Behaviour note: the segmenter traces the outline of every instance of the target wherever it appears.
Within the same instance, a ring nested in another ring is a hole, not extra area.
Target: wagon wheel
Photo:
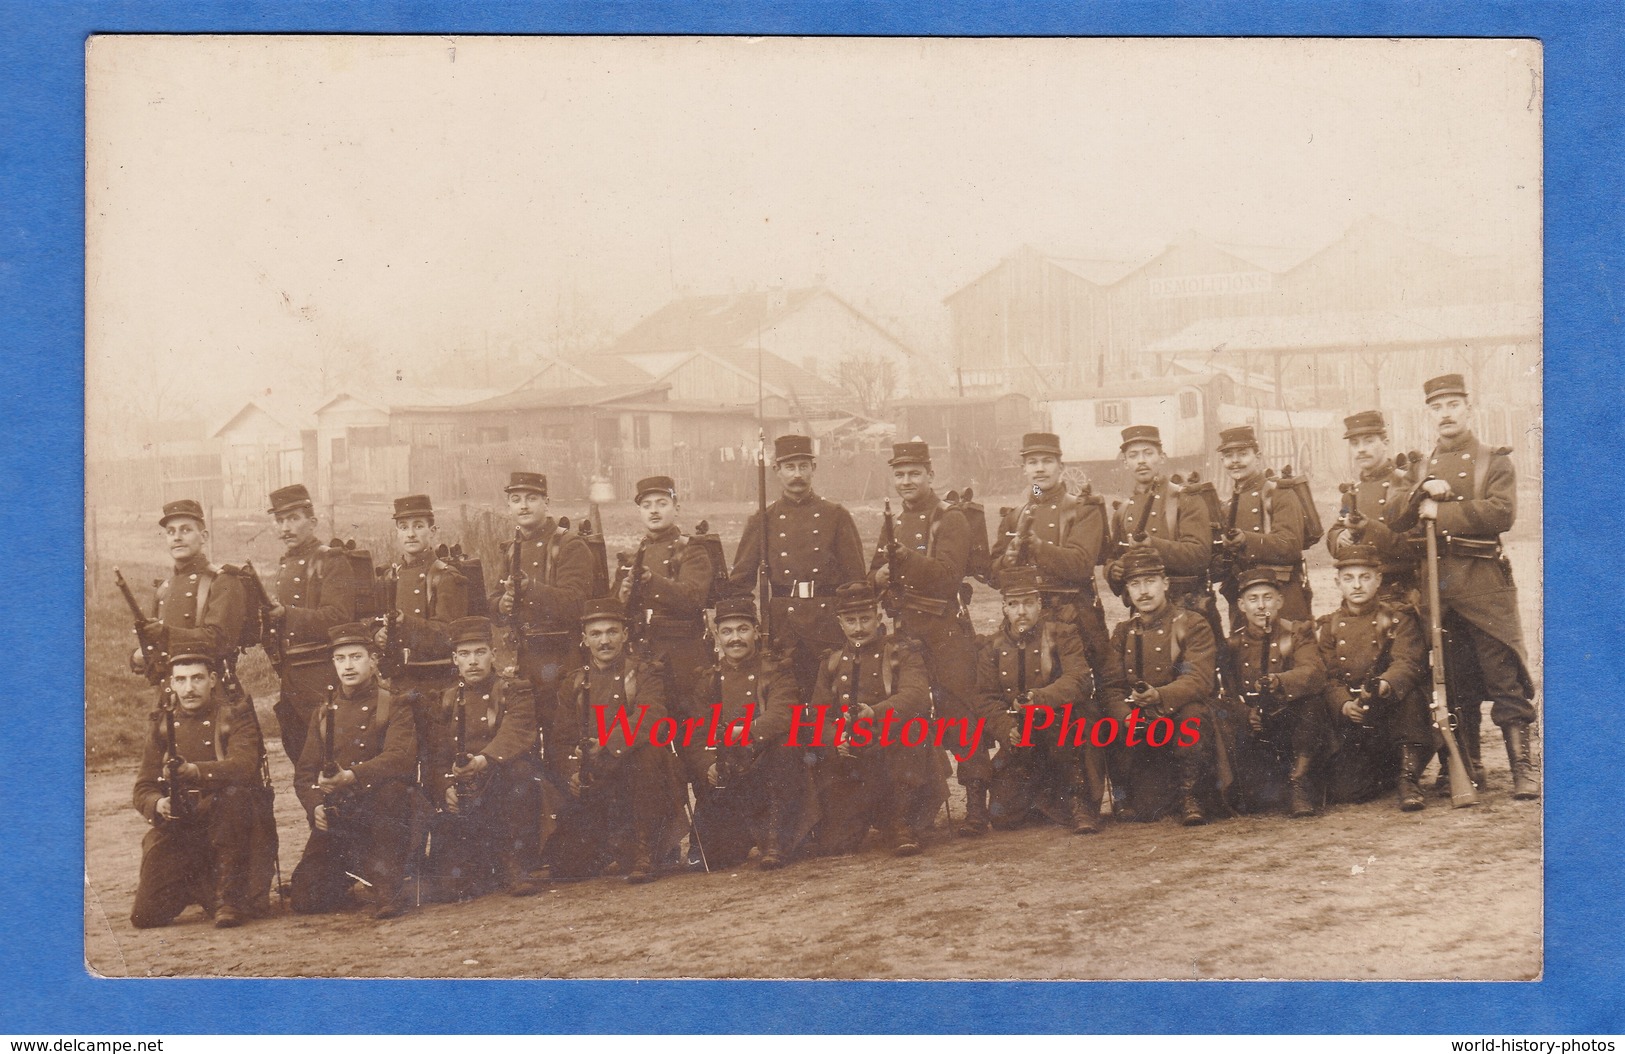
[[[1061,475],[1062,479],[1067,486],[1070,493],[1077,494],[1083,493],[1085,489],[1090,487],[1090,480],[1088,474],[1081,466],[1075,465],[1064,466]]]

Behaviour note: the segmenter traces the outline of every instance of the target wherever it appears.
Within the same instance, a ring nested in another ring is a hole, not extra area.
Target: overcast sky
[[[215,408],[251,388],[311,391],[318,362],[365,348],[410,378],[449,348],[536,344],[585,317],[622,329],[675,295],[824,280],[853,301],[898,315],[924,341],[944,331],[942,298],[1024,242],[1097,258],[1142,258],[1189,228],[1223,240],[1308,248],[1335,239],[1353,218],[1376,212],[1447,248],[1476,253],[1536,252],[1539,234],[1539,48],[1531,41],[1014,41],[702,39],[102,37],[92,41],[88,66],[88,333],[90,417],[133,410],[144,379],[169,369],[182,389]]]

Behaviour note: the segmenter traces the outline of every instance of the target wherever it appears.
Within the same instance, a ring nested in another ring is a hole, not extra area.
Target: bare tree
[[[855,354],[837,362],[837,383],[856,400],[861,411],[867,416],[874,416],[896,395],[898,377],[895,365],[891,360],[872,352]]]

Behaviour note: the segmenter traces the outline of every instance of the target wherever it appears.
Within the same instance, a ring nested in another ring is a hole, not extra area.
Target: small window
[[[650,423],[648,415],[633,415],[634,448],[639,449],[647,449],[651,446]]]
[[[1182,391],[1180,395],[1179,403],[1180,409],[1180,415],[1182,419],[1191,419],[1197,417],[1199,413],[1199,403],[1197,393],[1190,391]]]
[[[509,430],[505,427],[478,427],[476,437],[476,441],[481,444],[506,443],[509,439]]]
[[[1126,423],[1126,404],[1122,401],[1097,401],[1096,406],[1096,426],[1120,426]]]

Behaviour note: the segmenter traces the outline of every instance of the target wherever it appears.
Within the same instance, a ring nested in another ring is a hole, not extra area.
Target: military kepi
[[[624,604],[616,597],[611,596],[588,600],[583,605],[580,620],[583,626],[594,621],[609,619],[626,623],[627,617]]]
[[[270,507],[267,511],[274,516],[302,508],[314,510],[314,506],[307,488],[302,484],[293,484],[273,491],[270,496]]]
[[[1338,552],[1335,562],[1335,568],[1356,567],[1380,568],[1381,564],[1380,554],[1374,545],[1356,544],[1343,546]]]
[[[182,499],[164,504],[159,527],[164,527],[172,519],[180,517],[187,517],[195,519],[200,525],[204,525],[204,515],[200,503],[191,499]]]
[[[1249,425],[1244,425],[1220,431],[1220,443],[1217,448],[1220,453],[1233,449],[1253,448],[1257,449],[1259,445],[1253,427]]]
[[[506,493],[512,493],[524,491],[536,493],[544,497],[548,495],[547,477],[543,473],[523,471],[515,471],[510,473],[510,483],[504,488]]]
[[[1048,454],[1059,458],[1062,454],[1059,436],[1057,434],[1042,432],[1034,432],[1024,434],[1019,456],[1023,458],[1028,456]]]
[[[1155,426],[1149,425],[1134,425],[1122,429],[1120,450],[1126,450],[1129,445],[1136,443],[1150,443],[1155,445],[1160,449],[1162,445],[1159,429]]]
[[[1119,561],[1119,567],[1125,582],[1135,577],[1166,574],[1165,564],[1155,548],[1148,546],[1136,546],[1129,549]]]
[[[815,454],[811,437],[798,435],[783,435],[776,438],[774,444],[774,459],[776,464],[783,461],[796,458],[813,458]]]
[[[719,624],[725,620],[743,618],[755,623],[759,622],[755,601],[751,596],[720,597],[715,606],[714,621]]]
[[[467,616],[451,621],[448,631],[450,643],[453,647],[467,643],[480,643],[491,644],[494,638],[492,622],[489,618],[481,616]]]
[[[868,581],[853,581],[837,588],[835,610],[837,614],[851,614],[874,610],[880,599]]]
[[[1436,398],[1447,396],[1458,396],[1467,397],[1468,393],[1463,374],[1446,374],[1425,381],[1423,386],[1425,401],[1430,402]]]
[[[1267,568],[1260,567],[1248,570],[1241,575],[1237,584],[1237,596],[1243,595],[1252,587],[1264,585],[1279,591],[1281,587],[1281,582],[1275,572]]]
[[[358,644],[371,648],[375,646],[374,635],[364,623],[353,622],[332,626],[328,632],[331,648],[336,649],[342,646]]]
[[[931,462],[929,444],[916,438],[915,440],[894,444],[892,456],[888,463],[893,467],[906,464],[921,464],[929,466]]]
[[[651,476],[637,481],[633,500],[635,504],[641,501],[642,497],[652,493],[662,493],[668,495],[673,501],[677,501],[677,493],[674,480],[668,476]]]
[[[1038,572],[1036,568],[1028,565],[1017,565],[1004,571],[1000,578],[1000,590],[1004,598],[1038,595],[1040,591]]]
[[[203,652],[192,650],[178,653],[169,657],[169,667],[172,673],[175,667],[193,664],[202,664],[212,671],[216,670],[216,662],[213,656]]]
[[[428,495],[407,495],[395,500],[393,517],[396,521],[419,517],[427,518],[432,524],[434,516],[431,499]]]
[[[1383,414],[1377,410],[1370,410],[1357,413],[1344,419],[1345,430],[1344,439],[1350,440],[1367,435],[1384,435],[1387,431]]]

